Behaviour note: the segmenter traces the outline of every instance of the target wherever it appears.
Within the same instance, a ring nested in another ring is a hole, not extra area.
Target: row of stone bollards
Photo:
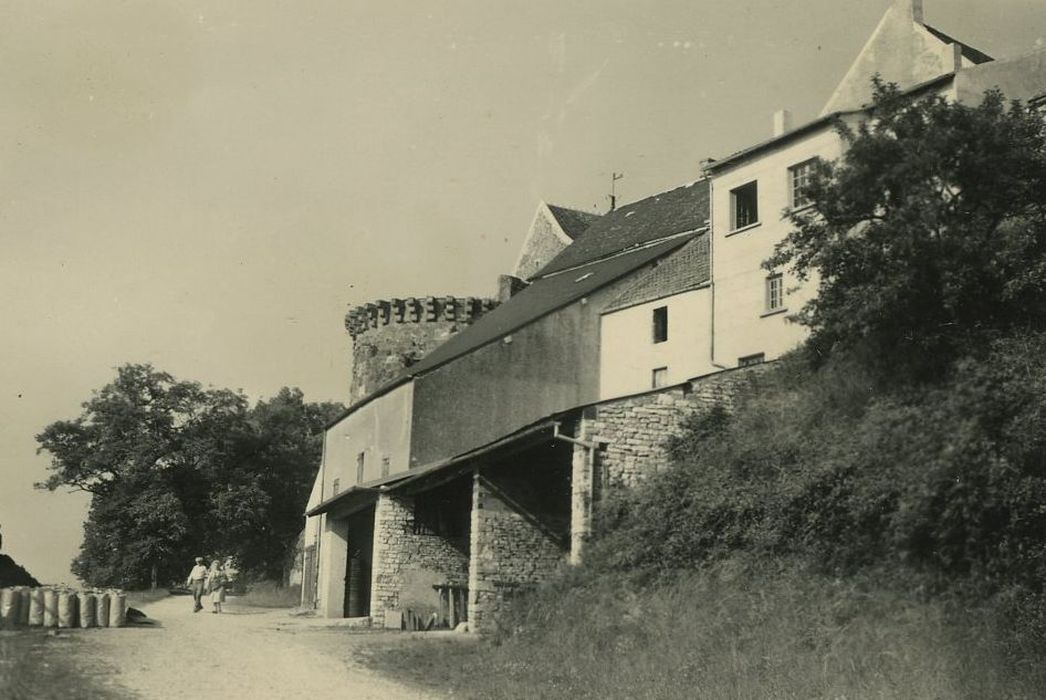
[[[127,614],[126,594],[121,590],[79,590],[63,587],[11,587],[0,589],[0,628],[12,629],[22,627],[67,628],[122,627],[126,624]]]

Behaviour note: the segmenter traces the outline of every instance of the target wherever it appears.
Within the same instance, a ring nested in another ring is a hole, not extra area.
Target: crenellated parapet
[[[350,308],[345,318],[345,326],[353,341],[353,366],[349,400],[355,403],[397,376],[455,334],[497,306],[497,301],[489,298],[448,296],[444,297],[429,296],[379,300]]]
[[[497,301],[489,298],[469,297],[441,297],[430,296],[421,298],[411,297],[376,301],[353,307],[346,316],[344,325],[354,340],[361,334],[373,329],[394,324],[413,324],[443,322],[455,322],[467,325],[497,305]]]

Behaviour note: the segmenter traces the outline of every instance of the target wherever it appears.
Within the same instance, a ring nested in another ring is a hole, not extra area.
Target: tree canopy
[[[1046,329],[1046,129],[1041,115],[1019,103],[1007,103],[998,91],[987,92],[981,104],[970,106],[933,96],[915,99],[877,80],[871,117],[854,128],[838,123],[847,150],[837,162],[820,164],[809,193],[813,206],[790,215],[795,228],[765,264],[768,269],[791,268],[801,280],[817,279],[818,293],[797,316],[812,332],[809,346],[823,354],[834,348],[852,351],[895,376],[913,379],[932,378],[958,357],[983,355],[992,341],[1011,332]]]
[[[147,584],[155,572],[161,581],[179,579],[186,562],[198,554],[234,556],[241,568],[254,575],[279,579],[301,525],[301,515],[320,459],[323,425],[343,408],[337,403],[306,404],[300,390],[287,388],[251,407],[243,393],[202,387],[199,383],[179,380],[148,365],[129,364],[118,368],[116,378],[85,402],[79,417],[50,424],[36,437],[41,449],[52,456],[48,478],[37,487],[53,490],[66,485],[93,494],[81,549],[72,571],[91,584],[135,586]]]

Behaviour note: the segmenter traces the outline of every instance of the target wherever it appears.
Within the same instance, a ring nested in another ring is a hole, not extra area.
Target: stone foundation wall
[[[469,591],[469,631],[479,632],[488,631],[504,602],[516,594],[548,579],[566,560],[566,553],[562,546],[544,531],[503,500],[483,477],[477,477],[474,482],[470,546]]]
[[[598,457],[602,477],[610,485],[635,486],[648,474],[664,468],[668,462],[665,443],[670,436],[678,434],[683,423],[689,416],[719,404],[730,408],[738,391],[770,365],[763,364],[750,367],[725,371],[696,379],[683,385],[600,403],[586,410],[582,430],[587,440],[598,440],[607,442]]]
[[[469,576],[469,555],[442,536],[413,534],[413,498],[382,493],[375,507],[374,526],[374,553],[371,595],[371,616],[373,626],[384,626],[385,610],[410,608],[423,614],[434,611],[438,601],[432,586],[441,583],[465,585]]]

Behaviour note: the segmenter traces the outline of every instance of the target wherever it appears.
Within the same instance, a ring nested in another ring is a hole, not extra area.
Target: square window
[[[668,367],[660,367],[662,368],[657,368],[652,371],[652,387],[654,389],[663,387],[667,385],[668,373]]]
[[[658,343],[665,342],[668,338],[668,312],[667,305],[653,309],[653,342]]]
[[[363,482],[365,462],[365,452],[360,452],[357,457],[356,483],[358,484]]]
[[[731,191],[731,228],[735,230],[759,223],[758,204],[758,184],[754,181]]]
[[[759,353],[739,358],[738,361],[738,367],[749,367],[755,365],[761,364],[765,362],[765,353]]]
[[[808,192],[818,159],[814,158],[795,165],[789,168],[789,185],[790,197],[789,201],[791,209],[798,209],[811,203]]]
[[[765,283],[765,309],[767,312],[780,310],[784,308],[784,296],[783,277],[780,273],[767,276]]]

